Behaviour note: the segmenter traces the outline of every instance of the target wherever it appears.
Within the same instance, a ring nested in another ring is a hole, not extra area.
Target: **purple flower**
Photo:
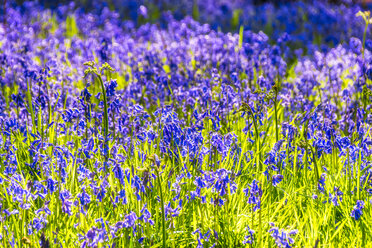
[[[145,18],[149,17],[148,16],[148,13],[147,8],[143,5],[141,5],[138,10],[139,14],[143,16]]]

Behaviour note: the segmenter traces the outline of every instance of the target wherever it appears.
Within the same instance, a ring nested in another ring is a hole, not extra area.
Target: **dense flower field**
[[[372,243],[372,47],[370,13],[358,5],[338,6],[317,2],[311,4],[298,2],[276,7],[269,5],[240,5],[233,11],[212,11],[213,1],[202,1],[202,11],[179,20],[169,12],[159,12],[159,8],[139,6],[136,19],[123,21],[120,15],[106,7],[86,12],[72,4],[59,7],[53,11],[29,2],[22,6],[8,5],[0,30],[0,247],[318,247],[371,247]]]

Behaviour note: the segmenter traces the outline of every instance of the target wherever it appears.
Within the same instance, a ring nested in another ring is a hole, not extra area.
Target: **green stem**
[[[274,102],[275,118],[275,122],[276,138],[276,142],[278,142],[279,138],[278,128],[278,124],[277,109],[277,97],[276,97]]]
[[[268,194],[268,198],[267,215],[267,222],[269,225],[270,221],[271,213],[270,214],[270,209],[272,198],[272,178],[270,174],[270,171],[269,173],[269,177],[268,192],[269,190]],[[271,248],[271,245],[268,239],[267,243],[268,241],[267,247]]]
[[[251,212],[252,214],[251,223],[252,221],[251,225],[251,229],[254,229],[254,214],[253,205],[252,203]],[[253,247],[253,241],[251,244],[251,248]]]
[[[158,181],[160,193],[161,208],[162,214],[162,226],[163,244],[163,248],[166,248],[166,236],[165,221],[165,217],[164,202],[162,190],[160,175],[158,169],[155,169]]]
[[[363,44],[362,55],[364,61],[365,46],[366,36],[368,28],[368,19],[365,26],[365,28],[363,36]]]
[[[100,82],[101,86],[101,88],[104,100],[104,118],[103,122],[104,134],[105,146],[107,146],[108,136],[108,114],[107,99],[105,87],[101,76],[100,74],[97,74],[97,76]],[[107,152],[106,161],[108,157],[108,146],[107,148]]]
[[[97,75],[101,85],[101,88],[104,100],[104,129],[105,139],[107,138],[108,130],[108,114],[107,99],[105,87],[102,79],[100,75]]]
[[[36,131],[36,125],[34,115],[32,101],[32,94],[31,96],[32,88],[31,81],[26,80],[27,86],[28,91],[26,93],[28,101],[28,105],[29,109],[28,109],[31,116],[32,124],[32,131],[35,135]]]
[[[357,176],[357,196],[358,200],[361,199],[360,196],[360,186],[361,170],[362,169],[361,166],[362,163],[361,158],[361,151],[359,152],[358,163],[357,161],[358,165],[357,163],[358,166],[357,171],[358,169]]]
[[[317,150],[316,147],[314,150],[311,146],[311,149],[313,157],[314,166],[316,179],[315,180],[315,184],[317,184],[320,178],[320,176],[317,164],[316,158],[317,154]]]
[[[259,212],[259,246],[262,247],[263,247],[262,243],[263,239],[262,234],[262,211],[260,207]]]
[[[258,167],[259,171],[262,171],[261,165],[260,160],[261,162],[260,149],[260,139],[258,129],[257,123],[253,112],[251,108],[249,106],[249,112],[251,113],[253,120],[253,122],[255,130],[255,135],[256,139],[255,142],[257,142],[257,146],[258,160],[257,169]]]

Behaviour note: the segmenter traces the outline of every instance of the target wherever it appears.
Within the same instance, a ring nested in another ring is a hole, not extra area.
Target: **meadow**
[[[72,4],[49,9],[31,1],[20,5],[8,3],[0,28],[0,247],[9,247],[264,247],[372,247],[372,17],[367,8],[356,4],[332,5],[319,0],[312,3],[297,2],[275,6],[271,4],[237,6],[235,1],[219,7],[207,0],[190,6],[189,15],[177,16],[178,11],[189,10],[181,4],[168,11],[162,11],[162,1],[134,9],[135,15],[124,18],[111,6],[99,6],[89,11]]]

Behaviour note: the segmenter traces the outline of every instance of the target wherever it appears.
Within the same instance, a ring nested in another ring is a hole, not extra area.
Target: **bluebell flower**
[[[363,213],[362,209],[363,209],[365,204],[364,201],[360,200],[357,200],[356,204],[353,208],[352,212],[351,213],[351,218],[352,216],[355,220],[359,220],[361,217]]]
[[[139,14],[145,18],[148,18],[148,13],[147,8],[143,5],[141,5],[138,10]]]
[[[118,203],[121,198],[121,202],[122,204],[126,204],[128,203],[126,195],[125,189],[121,189],[123,190],[120,190],[115,199],[115,203]]]
[[[325,178],[326,174],[324,173],[323,173],[320,178],[318,184],[318,190],[322,192],[326,191],[325,190]]]
[[[359,55],[360,53],[361,55],[362,49],[362,41],[361,43],[360,39],[353,37],[351,37],[350,39],[349,46],[350,44],[350,49],[355,53]]]
[[[253,210],[254,211],[255,211],[261,208],[261,201],[262,191],[260,187],[259,188],[259,183],[258,181],[254,179],[250,185],[245,189],[242,191],[246,194],[245,195],[249,197],[248,199],[248,203],[254,205]]]
[[[135,225],[138,218],[136,214],[133,212],[130,213],[125,216],[125,217],[124,221],[120,221],[116,223],[115,227],[118,229],[123,228],[131,228],[135,229]]]
[[[167,220],[171,219],[171,218],[179,216],[181,208],[179,205],[174,208],[171,207],[171,202],[170,202],[164,206],[165,215],[166,219]]]
[[[6,215],[7,213],[7,216],[15,215],[19,214],[19,211],[16,209],[15,209],[11,211],[7,210],[9,209],[4,209],[3,211]]]
[[[154,225],[154,221],[151,218],[151,214],[147,208],[147,204],[145,204],[141,211],[141,215],[142,214],[138,219],[144,221],[145,223],[149,223],[150,225]]]
[[[270,223],[270,225],[273,227],[267,232],[270,232],[272,237],[275,239],[275,243],[276,243],[278,247],[283,247],[288,248],[292,247],[291,245],[295,242],[292,236],[296,235],[298,232],[298,230],[293,230],[287,231],[283,229],[278,230],[280,229],[277,227],[275,227],[274,223]]]
[[[84,242],[81,243],[81,247],[95,247],[102,243],[106,241],[108,241],[108,234],[106,230],[105,225],[102,219],[99,219],[95,221],[98,222],[100,222],[102,227],[100,228],[94,227],[94,226],[84,235],[79,234],[79,240]]]
[[[111,80],[111,81],[106,83],[106,94],[108,98],[113,97],[111,96],[115,96],[115,90],[117,86],[117,84],[116,80]]]
[[[51,215],[52,213],[48,207],[49,206],[44,206],[44,207],[39,209],[34,212],[38,215],[43,212],[47,215]]]
[[[334,194],[333,196],[330,192],[329,195],[329,201],[335,206],[339,206],[339,202],[342,202],[342,198],[343,192],[336,187],[334,187]]]
[[[48,190],[52,193],[56,191],[58,186],[58,181],[54,180],[50,177],[47,180],[47,186]]]
[[[44,217],[40,216],[42,217],[35,217],[30,224],[32,227],[34,231],[35,229],[37,233],[38,232],[42,229],[46,227],[47,221]],[[32,232],[33,234],[33,231]]]
[[[272,178],[272,185],[275,187],[282,181],[284,177],[282,175],[278,174],[277,175],[273,175]]]
[[[134,193],[135,193],[136,196],[138,201],[140,201],[142,199],[140,195],[140,193],[145,193],[145,188],[143,183],[140,178],[136,175],[135,175],[132,180],[132,187],[136,189]]]
[[[140,239],[138,241],[139,244],[142,244],[144,240],[144,237],[140,237]]]
[[[254,242],[254,235],[255,231],[249,228],[251,227],[247,226],[248,235],[245,236],[243,243],[243,245],[248,244],[253,244]]]
[[[211,234],[210,230],[209,230],[203,235],[201,230],[199,228],[197,229],[193,232],[192,233],[193,235],[198,234],[197,239],[198,243],[197,247],[199,248],[203,248],[204,246],[203,242],[208,242],[210,238],[210,234]]]
[[[85,206],[87,206],[91,201],[91,197],[86,191],[84,186],[82,189],[82,192],[77,195],[78,198],[80,202],[81,206],[81,212],[85,214]]]

